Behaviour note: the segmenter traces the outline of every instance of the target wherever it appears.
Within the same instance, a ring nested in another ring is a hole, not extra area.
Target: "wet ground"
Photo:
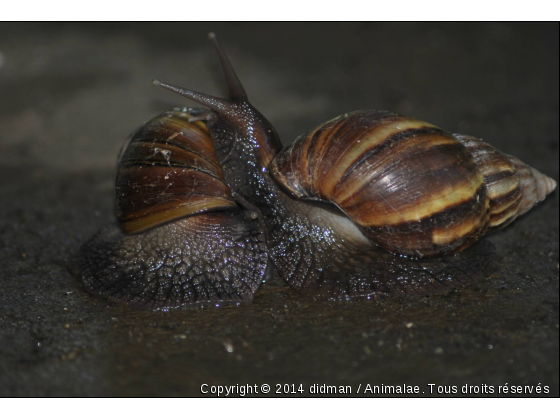
[[[114,218],[112,197],[115,157],[123,140],[138,124],[166,109],[189,104],[149,84],[154,77],[214,94],[224,94],[219,65],[205,33],[216,30],[255,106],[268,116],[286,143],[310,127],[346,111],[371,108],[387,109],[419,117],[452,131],[477,135],[558,180],[559,106],[558,25],[370,24],[237,25],[233,24],[70,25],[0,24],[0,396],[199,396],[201,385],[270,384],[302,384],[306,393],[313,384],[350,385],[354,393],[368,385],[418,385],[421,395],[430,395],[429,383],[442,386],[491,385],[496,396],[500,386],[547,386],[549,394],[535,394],[559,396],[558,191],[511,226],[489,237],[502,256],[501,270],[491,278],[439,295],[404,298],[385,297],[363,302],[319,303],[302,299],[278,278],[263,285],[252,304],[236,307],[193,309],[168,313],[133,310],[90,298],[67,269],[80,244]]]

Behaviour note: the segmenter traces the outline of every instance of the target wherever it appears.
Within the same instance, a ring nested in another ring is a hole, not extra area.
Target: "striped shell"
[[[490,145],[475,137],[459,134],[453,134],[467,148],[477,163],[480,172],[482,173],[490,202],[490,217],[489,230],[495,230],[507,226],[519,216],[527,212],[537,203],[541,201],[556,188],[556,182],[513,156],[502,153]]]
[[[144,124],[130,139],[120,158],[116,183],[116,200],[117,216],[122,229],[127,233],[137,233],[158,225],[186,216],[237,207],[227,185],[220,165],[215,155],[211,137],[203,121],[188,122],[193,115],[193,111],[174,110],[162,114]]]
[[[476,241],[490,229],[500,228],[531,207],[555,188],[555,182],[515,159],[503,154],[482,141],[466,136],[454,136],[431,124],[412,118],[383,111],[359,111],[337,117],[299,137],[292,145],[278,154],[270,167],[271,174],[279,184],[296,198],[332,202],[360,227],[363,233],[374,243],[393,253],[420,257],[441,255],[461,251]]]

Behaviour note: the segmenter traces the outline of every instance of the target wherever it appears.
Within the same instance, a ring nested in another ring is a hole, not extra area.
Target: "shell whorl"
[[[175,110],[162,114],[146,123],[133,134],[120,158],[116,184],[116,201],[117,217],[123,230],[127,233],[136,233],[179,218],[206,212],[238,208],[225,181],[221,166],[216,158],[211,137],[204,123],[198,121],[189,123],[194,114],[180,110]]]
[[[489,230],[496,230],[507,226],[519,216],[525,213],[542,200],[556,188],[556,181],[512,156],[501,152],[489,144],[484,142],[480,139],[471,136],[459,134],[453,134],[467,148],[476,161],[479,169],[483,176],[490,202],[490,217]]]
[[[296,198],[332,202],[350,217],[374,243],[394,253],[416,256],[430,256],[448,253],[468,246],[484,232],[489,221],[488,200],[482,176],[478,170],[476,163],[465,147],[455,137],[435,126],[416,119],[382,111],[357,111],[334,119],[299,137],[294,144],[280,153],[270,167],[273,178]]]
[[[476,241],[488,231],[505,226],[546,196],[556,185],[554,181],[516,159],[503,154],[491,146],[472,137],[450,134],[435,126],[416,119],[383,111],[357,111],[331,120],[299,137],[292,145],[281,152],[271,164],[270,171],[275,180],[293,196],[299,199],[332,202],[355,222],[372,242],[391,252],[411,256],[434,256],[461,251]]]

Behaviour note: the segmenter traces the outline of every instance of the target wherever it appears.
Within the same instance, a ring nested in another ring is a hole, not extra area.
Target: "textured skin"
[[[269,164],[280,149],[281,145],[275,130],[269,122],[248,102],[232,103],[230,107],[224,110],[215,121],[210,121],[208,125],[211,133],[217,158],[221,163],[225,177],[230,188],[234,191],[250,200],[254,205],[264,205],[266,202],[263,196],[264,173]]]
[[[89,292],[112,300],[140,306],[162,309],[180,308],[194,304],[249,302],[265,278],[268,259],[264,238],[260,231],[259,224],[242,213],[218,212],[189,217],[134,235],[123,234],[117,226],[107,226],[81,248],[79,263],[82,283]]]
[[[317,300],[343,300],[384,294],[399,295],[413,295],[443,292],[457,286],[487,277],[497,270],[499,262],[493,245],[486,241],[481,241],[462,253],[436,259],[413,260],[393,255],[372,246],[356,231],[346,229],[345,224],[338,226],[332,219],[332,213],[314,204],[294,200],[280,192],[284,206],[278,206],[267,215],[269,254],[277,269],[288,284],[301,295]]]

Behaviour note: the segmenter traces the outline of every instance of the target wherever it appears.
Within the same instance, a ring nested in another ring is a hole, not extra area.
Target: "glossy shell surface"
[[[204,123],[200,121],[188,122],[196,111],[186,110],[174,110],[162,114],[146,123],[133,134],[120,157],[116,182],[116,197],[117,217],[124,232],[136,233],[182,217],[213,211],[232,209],[237,207],[226,182],[220,165],[215,155],[211,137]]]
[[[288,191],[297,198],[332,202],[351,218],[374,243],[392,252],[420,257],[448,253],[464,248],[476,240],[484,231],[489,221],[489,201],[483,179],[475,161],[465,146],[450,134],[435,126],[416,119],[382,111],[358,111],[332,120],[299,137],[294,144],[280,153],[270,167],[272,175]]]

